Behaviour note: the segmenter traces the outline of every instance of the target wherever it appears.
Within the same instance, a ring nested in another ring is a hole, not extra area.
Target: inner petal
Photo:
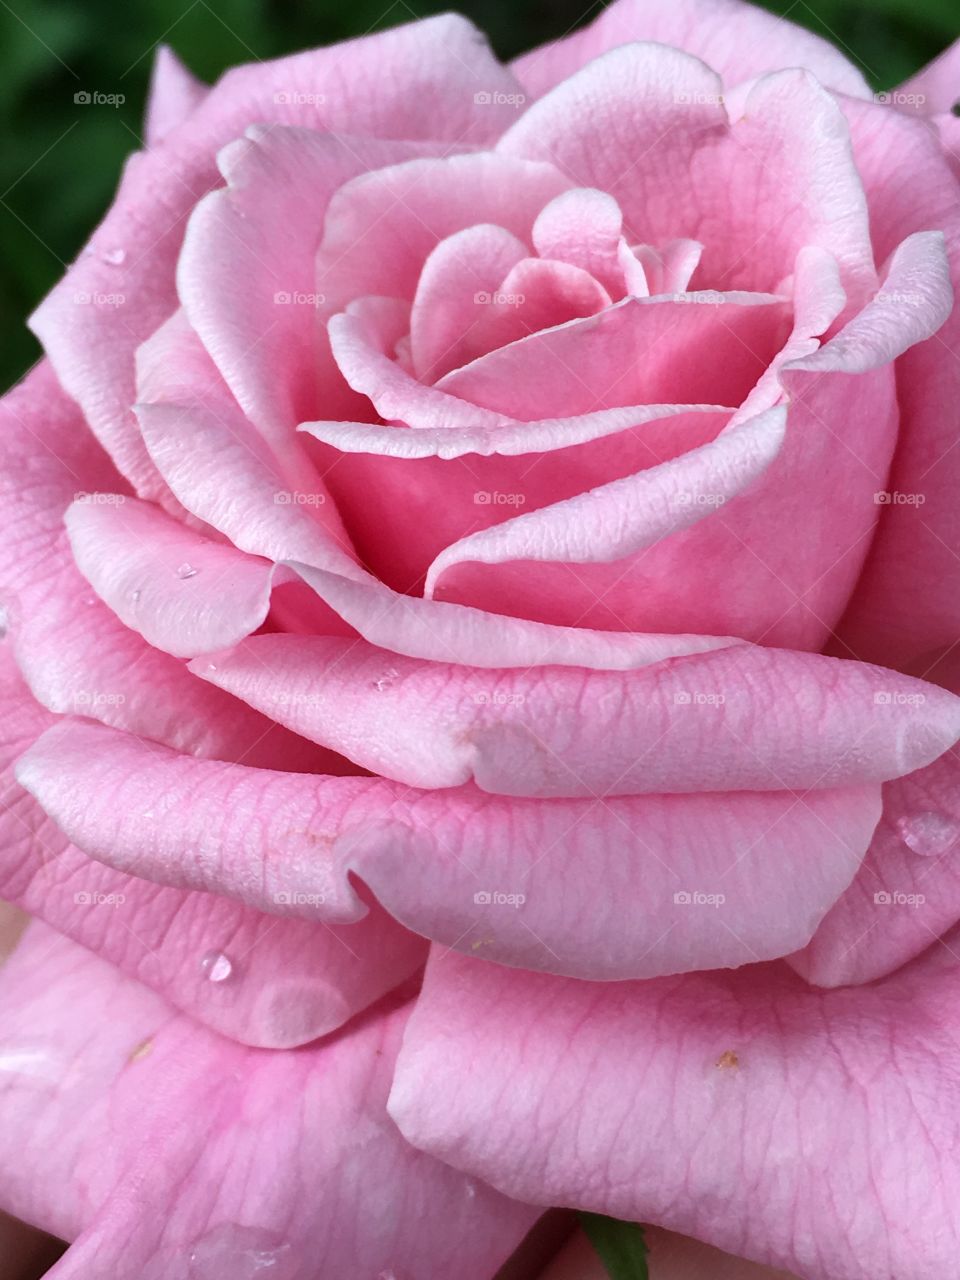
[[[520,239],[504,228],[487,223],[466,228],[442,240],[428,257],[419,280],[410,317],[410,342],[412,367],[415,375],[425,382],[432,382],[475,356],[480,351],[468,347],[472,331],[482,319],[481,304],[493,298],[510,269],[527,256],[527,247]]]
[[[479,318],[474,321],[460,344],[461,364],[535,333],[576,319],[594,315],[610,306],[612,301],[605,288],[587,271],[565,262],[536,258],[525,258],[514,266],[492,292],[476,295],[474,304],[482,304]]]

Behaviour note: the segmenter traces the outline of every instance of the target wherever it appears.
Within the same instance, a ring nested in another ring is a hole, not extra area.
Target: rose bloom
[[[0,893],[34,917],[0,979],[0,1209],[73,1244],[54,1274],[73,1280],[491,1280],[550,1205],[649,1224],[653,1276],[791,1274],[815,1280],[946,1280],[960,1269],[960,799],[958,786],[960,586],[960,325],[950,280],[960,269],[960,48],[895,93],[874,96],[844,55],[812,35],[736,0],[618,0],[587,29],[503,67],[467,20],[441,16],[353,42],[234,70],[208,90],[163,50],[156,63],[145,150],[131,159],[108,217],[31,321],[47,356],[2,403],[6,788]],[[551,1275],[590,1275],[582,1238]]]

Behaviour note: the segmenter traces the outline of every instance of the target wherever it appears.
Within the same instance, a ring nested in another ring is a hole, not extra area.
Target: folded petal
[[[125,625],[139,632],[149,644],[175,656],[192,656],[234,643],[260,626],[268,612],[273,573],[269,563],[249,557],[228,545],[199,535],[148,504],[133,499],[98,505],[73,503],[66,516],[67,529],[76,564],[99,596]]]
[[[479,609],[412,597],[395,592],[373,580],[357,582],[293,561],[290,565],[324,602],[365,639],[393,653],[484,668],[555,665],[624,670],[684,654],[710,651],[736,642],[728,636],[597,632],[586,628],[553,626],[489,613]]]
[[[13,779],[9,764],[47,728],[60,723],[32,701],[4,654],[2,822],[0,828],[0,893],[157,990],[178,1007],[224,1034],[245,1042],[287,1048],[329,1032],[409,975],[422,961],[422,944],[376,909],[344,936],[342,929],[295,920],[279,920],[220,896],[159,887],[138,877],[134,863],[124,872],[99,864],[73,846]]]
[[[69,722],[45,736],[18,764],[18,777],[69,836],[98,859],[166,883],[233,895],[266,910],[330,921],[357,919],[364,907],[348,877],[357,876],[391,914],[410,928],[444,944],[509,964],[598,979],[617,979],[742,964],[782,955],[806,943],[828,907],[850,883],[880,815],[878,785],[796,794],[787,791],[543,801],[486,797],[471,787],[420,792],[384,780],[293,775],[193,760],[99,726]]]
[[[167,484],[186,510],[226,536],[240,550],[274,560],[296,558],[349,574],[356,572],[351,544],[322,480],[303,450],[292,439],[279,458],[237,405],[181,311],[177,312],[137,351],[139,404],[134,408],[149,452]]]
[[[949,1273],[960,1244],[960,1174],[953,1157],[960,1072],[956,1023],[960,969],[955,951],[940,947],[879,984],[853,990],[816,992],[781,965],[636,983],[594,984],[516,972],[436,950],[400,1056],[389,1108],[409,1141],[450,1163],[530,1202],[569,1205],[667,1227],[754,1260],[818,1280],[930,1280]]]
[[[741,645],[626,672],[585,671],[559,667],[486,671],[401,657],[356,640],[264,634],[191,665],[196,674],[309,739],[328,746],[373,772],[419,788],[444,788],[473,781],[486,792],[522,796],[602,796],[643,793],[824,788],[897,778],[935,760],[960,737],[960,699],[935,686],[882,669],[826,657]]]
[[[478,566],[500,566],[514,562],[554,563],[565,565],[620,561],[701,520],[746,489],[772,464],[783,442],[786,426],[786,408],[779,406],[743,423],[726,428],[714,441],[676,459],[484,530],[446,548],[428,569],[424,595],[443,594],[471,598],[470,583]],[[546,584],[546,596],[557,583],[551,579]]]
[[[960,762],[953,749],[928,766],[884,786],[883,814],[861,868],[849,888],[828,913],[808,947],[789,961],[809,982],[828,987],[872,981],[894,971],[950,931],[960,918]]]
[[[407,1008],[390,1003],[337,1037],[294,1054],[267,1053],[228,1043],[179,1015],[160,999],[53,932],[34,925],[4,971],[0,989],[0,1060],[4,1065],[0,1104],[7,1141],[0,1165],[5,1205],[75,1243],[55,1271],[65,1278],[108,1274],[116,1280],[164,1280],[170,1276],[202,1275],[210,1280],[242,1280],[264,1270],[281,1280],[301,1280],[310,1275],[462,1275],[467,1280],[488,1280],[533,1222],[537,1211],[512,1202],[407,1146],[386,1115],[385,1102]]]
[[[622,406],[658,403],[740,404],[788,336],[790,320],[785,300],[775,295],[708,292],[664,298],[630,298],[596,315],[570,321],[513,342],[449,373],[436,384],[440,390],[508,418],[524,421],[589,413]]]

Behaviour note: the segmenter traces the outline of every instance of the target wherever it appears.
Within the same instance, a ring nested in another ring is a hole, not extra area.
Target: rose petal
[[[598,979],[616,979],[735,965],[782,955],[807,942],[827,908],[851,882],[880,814],[878,786],[807,793],[771,792],[552,801],[490,798],[470,788],[420,792],[378,779],[319,778],[198,762],[105,728],[76,721],[49,732],[20,762],[17,775],[70,837],[99,858],[170,884],[229,894],[268,910],[334,921],[358,917],[362,908],[348,877],[358,876],[390,913],[409,927],[444,944],[509,964]]]
[[[471,593],[457,586],[464,578],[469,585],[474,564],[497,566],[517,561],[543,563],[587,564],[622,560],[701,520],[748,487],[773,462],[783,442],[786,428],[786,411],[781,405],[743,423],[725,429],[714,441],[673,460],[526,515],[519,515],[449,546],[429,567],[424,594],[430,598],[439,590],[455,597]],[[557,585],[551,578],[548,589]]]
[[[852,884],[827,915],[808,947],[789,962],[809,981],[827,987],[872,981],[896,970],[950,930],[960,919],[960,810],[958,782],[960,762],[954,749],[927,767],[884,786],[883,815],[864,862]]]
[[[158,886],[133,875],[96,863],[70,843],[14,780],[8,765],[49,726],[60,723],[33,702],[3,653],[3,766],[0,892],[139,979],[223,1035],[271,1047],[293,1047],[332,1030],[401,981],[422,962],[422,944],[377,909],[358,925],[345,930],[296,920],[281,921],[222,897]],[[191,852],[194,857],[203,849],[199,836]],[[212,967],[221,952],[227,959]],[[242,752],[242,737],[233,748]]]
[[[145,123],[145,139],[148,147],[156,147],[175,128],[183,122],[203,100],[208,92],[208,86],[193,76],[169,46],[161,44],[156,47],[151,76]]]
[[[79,402],[92,429],[144,497],[166,497],[128,410],[134,398],[132,357],[136,347],[176,310],[175,268],[187,215],[201,197],[219,183],[214,155],[253,123],[301,125],[330,132],[390,138],[444,140],[461,147],[495,139],[517,112],[508,100],[519,87],[507,69],[501,67],[474,26],[458,15],[445,15],[344,44],[268,62],[258,62],[229,71],[184,124],[170,133],[160,146],[129,161],[116,200],[85,253],[41,305],[30,322],[49,355],[65,390]],[[123,296],[124,305],[87,307],[79,324],[76,298]],[[476,102],[477,93],[490,95],[490,102]]]
[[[958,965],[955,952],[937,948],[894,976],[870,987],[824,993],[811,989],[782,965],[638,983],[596,984],[514,972],[437,950],[404,1040],[389,1108],[404,1133],[415,1145],[517,1197],[541,1203],[570,1205],[668,1227],[754,1260],[789,1269],[811,1280],[929,1280],[950,1272],[960,1241],[960,1178],[950,1157],[960,1067],[955,1030]]]
[[[430,660],[451,661],[480,668],[555,665],[624,670],[680,655],[708,651],[737,642],[730,637],[682,634],[617,634],[580,628],[558,627],[487,613],[482,610],[402,595],[373,581],[355,582],[304,564],[289,564],[333,610],[369,642],[394,652]]]
[[[405,160],[422,148],[412,145],[272,126],[257,126],[220,153],[219,163],[228,185],[205,196],[191,213],[177,267],[178,292],[187,317],[246,416],[263,432],[282,465],[298,466],[299,444],[291,433],[297,422],[315,417],[321,405],[328,406],[334,374],[318,312],[325,301],[316,276],[316,257],[326,210],[333,194],[355,175]]]
[[[661,45],[632,44],[604,53],[537,101],[503,137],[497,147],[505,154],[552,162],[578,186],[594,186],[616,197],[633,240],[656,245],[682,235],[705,245],[700,278],[708,288],[773,291],[801,247],[815,244],[836,256],[847,291],[858,300],[875,285],[866,199],[851,152],[849,132],[837,102],[805,71],[782,71],[763,78],[750,89],[742,115],[728,125],[718,78],[694,57]],[[730,191],[750,194],[731,201]]]
[[[182,658],[228,646],[260,627],[267,614],[274,573],[269,563],[253,559],[230,546],[198,535],[148,504],[132,499],[108,505],[72,504],[65,519],[76,564],[100,597],[127,626],[140,633],[150,645]]]
[[[279,1280],[294,1280],[318,1269],[325,1275],[459,1274],[466,1280],[487,1280],[531,1225],[536,1211],[512,1202],[406,1146],[385,1113],[385,1101],[407,1009],[388,1004],[343,1035],[293,1054],[268,1053],[232,1045],[177,1014],[161,1000],[63,938],[34,925],[0,981],[0,1061],[5,1065],[0,1103],[7,1140],[2,1165],[3,1200],[23,1216],[77,1242],[55,1270],[65,1277],[109,1275],[116,1280],[157,1280],[200,1273],[214,1280],[244,1280],[265,1269]]]
[[[927,667],[937,652],[954,646],[960,626],[960,565],[954,549],[960,544],[960,517],[956,500],[960,462],[956,441],[955,408],[960,396],[960,366],[954,353],[960,350],[960,310],[956,309],[935,336],[898,357],[896,369],[900,424],[896,454],[887,477],[876,487],[888,501],[878,509],[880,518],[869,558],[839,632],[845,652],[904,668],[927,655]],[[939,227],[945,232],[955,293],[960,287],[960,188],[927,124],[877,105],[847,103],[858,163],[871,198],[872,223],[878,259],[889,256],[913,233]],[[887,311],[896,310],[903,328],[930,302],[926,289],[917,296],[915,285],[907,298],[889,303]],[[887,280],[883,290],[899,293]]]
[[[484,791],[517,796],[604,796],[635,793],[824,788],[894,778],[931,763],[960,737],[960,699],[935,686],[881,669],[825,657],[739,645],[630,672],[589,672],[558,667],[493,671],[418,662],[354,640],[264,634],[250,638],[232,650],[190,664],[197,675],[241,699],[304,737],[328,746],[375,773],[416,787],[443,788],[475,781]]]
[[[708,61],[729,86],[789,66],[807,66],[827,86],[858,98],[871,95],[862,73],[830,42],[782,17],[738,0],[684,0],[668,5],[652,5],[643,0],[614,0],[590,25],[564,38],[532,50],[513,63],[518,78],[533,95],[540,96],[594,58],[612,48],[638,40],[651,41],[683,49]]]

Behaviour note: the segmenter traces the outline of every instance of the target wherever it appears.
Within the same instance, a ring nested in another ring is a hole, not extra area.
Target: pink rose
[[[549,1204],[653,1224],[812,1280],[944,1280],[960,1259],[960,914],[957,651],[960,617],[960,322],[950,282],[960,269],[956,51],[895,94],[874,96],[839,51],[738,0],[619,0],[584,31],[502,67],[469,23],[453,15],[232,73],[208,91],[163,52],[156,68],[146,151],[133,157],[105,223],[32,320],[48,357],[3,403],[7,735],[10,766],[0,893],[37,916],[0,983],[0,1105],[6,1139],[0,1207],[75,1243],[57,1274],[123,1280],[243,1280],[269,1264],[272,1280],[488,1280]]]

